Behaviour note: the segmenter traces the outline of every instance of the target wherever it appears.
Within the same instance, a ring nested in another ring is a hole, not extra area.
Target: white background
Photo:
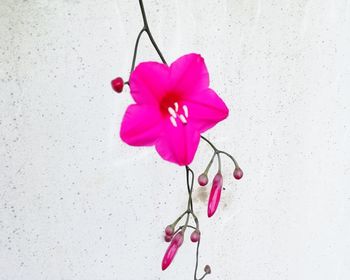
[[[135,40],[142,23],[137,1],[65,0],[0,0],[0,280],[7,280],[72,280],[192,279],[195,247],[187,237],[172,266],[163,273],[160,268],[162,256],[167,246],[162,239],[162,231],[186,206],[185,169],[161,160],[153,148],[134,148],[122,143],[118,135],[121,120],[127,105],[132,102],[128,90],[119,96],[110,89],[110,80],[118,75],[127,79]],[[350,273],[350,2],[345,0],[243,1],[163,1],[145,0],[150,26],[165,57],[169,62],[186,53],[196,52],[205,57],[211,78],[211,85],[225,101],[230,109],[230,117],[206,134],[217,146],[236,155],[246,175],[239,183],[232,178],[233,167],[229,161],[224,161],[224,190],[218,212],[211,220],[206,217],[207,189],[194,191],[195,208],[201,220],[202,240],[200,271],[207,262],[214,272],[208,279],[237,280],[349,280]],[[202,171],[211,155],[209,148],[202,143],[192,166],[197,173]],[[145,36],[141,41],[139,61],[158,59]]]

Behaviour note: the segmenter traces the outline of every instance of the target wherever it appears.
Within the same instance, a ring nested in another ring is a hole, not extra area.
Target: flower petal
[[[190,95],[194,91],[200,91],[209,87],[209,75],[203,58],[199,54],[195,54],[191,53],[193,54],[188,54],[181,57],[171,64],[170,69],[171,82],[173,91],[179,92],[185,95]]]
[[[120,136],[123,141],[130,145],[135,146],[149,146],[154,145],[156,141],[161,133],[162,125],[161,116],[158,110],[151,106],[133,104],[128,107],[123,118],[120,131]]]
[[[170,70],[168,66],[164,64],[156,62],[145,62],[139,64],[132,73],[129,81],[131,94],[136,103],[141,104],[154,104],[159,103],[159,101],[164,95],[168,90],[169,80],[169,76]]]
[[[223,101],[212,89],[208,88],[208,89],[195,93],[190,96],[186,96],[186,100],[183,102],[187,105],[189,113],[188,121],[195,126],[197,130],[201,133],[207,130],[212,127],[217,123],[225,119],[228,115],[229,111],[227,107]]]
[[[160,156],[165,160],[176,163],[179,165],[189,165],[192,161],[199,144],[200,136],[199,132],[189,123],[185,125],[178,121],[177,123],[177,127],[174,127],[170,120],[165,122],[165,126],[162,134],[159,138],[156,144],[156,149]]]

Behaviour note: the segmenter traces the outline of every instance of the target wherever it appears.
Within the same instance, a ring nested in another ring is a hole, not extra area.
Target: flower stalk
[[[168,225],[165,229],[165,240],[169,245],[164,255],[162,262],[162,270],[167,269],[174,259],[179,249],[183,243],[187,228],[193,229],[189,239],[193,242],[197,243],[196,252],[196,259],[194,273],[194,280],[201,280],[211,273],[211,269],[209,265],[204,266],[204,273],[201,277],[197,277],[198,269],[199,251],[201,239],[201,233],[199,225],[199,221],[194,211],[192,196],[194,184],[194,172],[189,166],[193,156],[189,162],[180,161],[181,165],[185,165],[186,173],[186,180],[188,195],[188,199],[187,208],[173,223]],[[233,175],[237,180],[242,178],[243,172],[234,157],[227,152],[217,149],[213,143],[203,136],[200,136],[202,140],[209,144],[214,152],[203,173],[198,178],[198,182],[202,187],[208,184],[208,173],[216,157],[218,164],[218,169],[213,181],[208,203],[208,216],[211,217],[217,209],[220,201],[223,179],[221,171],[222,167],[221,159],[221,155],[225,155],[233,161],[235,167]],[[128,84],[132,90],[133,83],[130,84],[131,73],[137,72],[139,66],[134,72],[140,39],[144,33],[146,33],[163,64],[168,65],[154,38],[149,27],[144,6],[143,1],[139,0],[139,4],[141,11],[143,22],[143,26],[136,38],[130,71],[129,80],[125,82],[119,77],[112,81],[112,88],[118,93],[122,92],[124,84]],[[189,107],[186,103],[180,106],[178,100],[172,98],[165,98],[165,104],[159,104],[167,109],[170,115],[171,124],[177,129],[179,119],[179,125],[186,125],[188,121],[188,115]],[[228,114],[228,110],[219,97],[216,101],[222,112],[221,119],[214,120],[217,122],[225,118]],[[190,55],[183,60],[189,59],[194,57]],[[180,225],[177,225],[185,218],[185,222]],[[199,55],[196,59],[203,59]],[[198,136],[196,146],[200,140]],[[126,132],[125,137],[130,135]],[[212,91],[209,96],[213,96]]]
[[[139,0],[139,3],[141,11],[143,22],[143,27],[140,31],[137,37],[135,44],[134,51],[131,68],[130,72],[130,76],[135,67],[136,60],[139,42],[143,32],[146,32],[152,44],[159,56],[163,64],[167,64],[165,59],[154,39],[149,27],[143,2],[142,0]]]
[[[170,233],[169,227],[175,228],[175,232],[172,239],[170,244],[167,249],[163,258],[162,265],[162,269],[165,270],[170,265],[174,258],[179,248],[182,244],[182,240],[180,243],[176,241],[179,235],[183,238],[188,227],[195,230],[190,235],[191,242],[197,243],[195,268],[194,275],[194,280],[201,280],[210,273],[205,272],[202,276],[198,278],[197,274],[198,274],[199,248],[200,244],[200,236],[199,221],[195,213],[194,213],[192,196],[194,184],[194,172],[189,166],[185,166],[186,170],[186,181],[187,185],[188,197],[187,209],[176,219],[174,223],[166,227],[165,232],[167,235],[167,232]],[[186,218],[184,224],[180,226],[176,229],[176,227],[179,222],[186,214]],[[194,221],[194,225],[190,224],[190,217]]]

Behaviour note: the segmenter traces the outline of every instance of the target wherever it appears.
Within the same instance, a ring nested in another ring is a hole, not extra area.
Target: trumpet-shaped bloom
[[[188,54],[179,58],[169,66],[155,62],[148,62],[140,63],[132,73],[129,82],[131,94],[135,102],[127,108],[121,126],[120,135],[123,141],[132,146],[154,146],[163,159],[181,165],[187,165],[191,163],[197,150],[201,134],[228,116],[228,109],[222,100],[209,86],[209,75],[203,58],[197,54]]]

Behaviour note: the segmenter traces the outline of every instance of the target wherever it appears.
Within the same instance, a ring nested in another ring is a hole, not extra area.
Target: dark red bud
[[[174,232],[174,227],[172,225],[168,225],[165,229],[165,235],[170,236],[172,236]]]
[[[234,170],[233,175],[235,179],[240,180],[243,176],[243,172],[240,167],[236,167]]]
[[[118,93],[121,93],[123,91],[124,83],[123,79],[120,77],[119,77],[115,78],[115,79],[111,81],[111,85],[114,91]]]
[[[200,231],[198,230],[194,230],[196,231],[193,231],[190,237],[191,241],[194,242],[194,243],[199,241],[200,237]]]
[[[165,242],[170,242],[172,238],[172,236],[166,235],[164,237]]]
[[[204,186],[207,185],[208,181],[208,178],[206,174],[204,173],[202,174],[198,177],[198,182],[200,186]]]

